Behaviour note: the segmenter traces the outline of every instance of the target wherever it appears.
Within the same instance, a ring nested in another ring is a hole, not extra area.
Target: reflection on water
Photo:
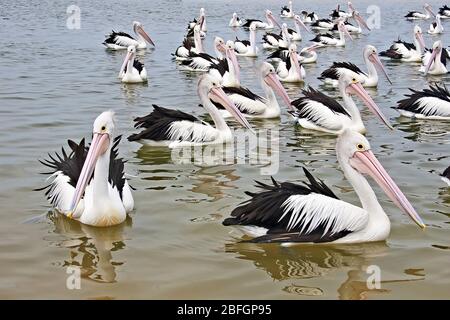
[[[99,228],[81,224],[62,215],[57,213],[49,213],[49,218],[54,224],[54,233],[64,236],[66,239],[58,242],[57,246],[66,249],[68,258],[60,265],[65,268],[72,266],[81,268],[81,278],[88,279],[98,282],[111,283],[116,281],[117,274],[116,267],[123,265],[126,261],[116,261],[113,256],[114,252],[122,250],[126,247],[125,240],[124,231],[132,226],[132,221],[129,216],[123,224],[117,226],[105,228]]]
[[[444,142],[449,143],[450,127],[450,121],[435,121],[415,119],[399,116],[397,119],[398,123],[394,125],[394,127],[404,132],[409,133],[405,138],[409,139],[413,141],[424,142],[442,143]]]

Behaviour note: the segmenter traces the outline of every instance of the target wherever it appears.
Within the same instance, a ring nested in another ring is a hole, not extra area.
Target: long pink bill
[[[119,77],[123,77],[122,76],[125,70],[125,68],[127,65],[127,64],[130,60],[133,54],[132,52],[127,52],[127,54],[120,69],[119,73]]]
[[[94,133],[92,142],[90,146],[89,150],[79,177],[76,186],[74,196],[71,203],[69,211],[70,216],[75,211],[80,201],[91,178],[97,161],[99,156],[103,154],[108,150],[110,143],[110,139],[108,134],[104,134]]]
[[[298,73],[300,79],[303,80],[301,71],[301,67],[298,58],[298,56],[297,51],[290,55],[292,55],[293,64],[295,68],[297,73]]]
[[[248,121],[235,105],[229,98],[221,88],[215,87],[210,90],[209,94],[209,98],[214,101],[221,104],[241,125],[253,132],[254,132],[253,129]]]
[[[378,116],[383,123],[390,129],[393,130],[393,128],[389,121],[384,115],[380,109],[373,100],[361,84],[362,83],[356,82],[358,83],[351,83],[347,89],[348,93],[357,95],[363,102],[368,108],[370,110],[377,116]]]
[[[236,79],[240,82],[240,69],[236,54],[233,48],[227,48],[226,51],[226,55],[231,61],[233,65],[234,70]]]
[[[434,62],[435,62],[437,54],[439,50],[437,49],[433,49],[432,53],[429,60],[424,72],[426,76],[426,73],[427,75],[429,71]]]
[[[268,15],[268,19],[270,19],[273,23],[274,24],[277,26],[278,26],[278,28],[282,29],[282,27],[278,22],[273,16],[274,15]]]
[[[388,75],[386,70],[384,66],[376,53],[371,53],[369,57],[369,60],[373,63],[382,71],[386,78],[392,86],[392,82]]]
[[[281,83],[277,77],[275,73],[269,73],[265,78],[266,83],[279,95],[280,95],[283,100],[288,107],[291,111],[294,110],[293,105],[292,107],[291,101],[286,91]]]
[[[311,33],[310,29],[308,28],[300,18],[296,18],[295,21],[301,26],[309,33]]]
[[[371,150],[367,150],[363,151],[356,151],[350,161],[351,164],[355,169],[364,174],[369,174],[378,184],[392,201],[404,212],[409,215],[416,224],[422,228],[425,228],[425,224],[422,220],[406,197],[402,192],[377,159]]]
[[[144,30],[142,27],[138,27],[137,32],[150,44],[154,46],[155,46],[155,44],[149,36]]]
[[[423,35],[422,33],[418,33],[417,32],[416,37],[422,48],[422,49],[426,47],[425,41],[424,40]]]
[[[355,19],[356,20],[365,28],[369,31],[371,31],[371,30],[364,19],[362,17],[359,13],[356,13],[354,17]]]

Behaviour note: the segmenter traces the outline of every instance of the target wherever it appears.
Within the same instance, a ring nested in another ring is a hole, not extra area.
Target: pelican
[[[232,102],[234,103],[241,113],[250,118],[264,118],[262,119],[277,118],[280,116],[280,108],[275,95],[276,92],[280,96],[291,111],[293,111],[289,97],[284,88],[278,79],[273,66],[267,62],[263,62],[260,67],[261,84],[265,93],[266,97],[260,96],[243,87],[223,87],[224,91]],[[229,110],[221,110],[222,117],[226,118],[231,116]],[[220,109],[220,102],[212,100]]]
[[[307,24],[309,24],[313,23],[319,19],[317,15],[313,12],[309,13],[306,11],[302,11],[301,13],[303,18],[303,22]]]
[[[288,34],[291,41],[301,41],[302,39],[301,33],[300,26],[304,28],[307,32],[310,32],[308,28],[303,22],[300,17],[301,16],[296,15],[295,14],[294,19],[295,30],[294,30],[290,28],[287,29]]]
[[[425,3],[423,7],[425,11],[425,13],[423,13],[416,11],[412,11],[408,12],[409,13],[404,16],[407,20],[429,19],[432,15],[434,17],[435,15],[432,10],[432,8],[429,4]]]
[[[435,22],[431,23],[428,32],[430,34],[441,34],[443,31],[444,30],[441,23],[441,15],[439,14],[437,14],[435,18]]]
[[[334,62],[331,67],[322,72],[321,76],[318,79],[322,80],[326,84],[332,85],[334,87],[338,87],[338,81],[340,73],[344,70],[350,70],[358,74],[360,78],[364,80],[362,85],[365,87],[377,87],[378,81],[378,74],[376,68],[377,67],[381,70],[389,82],[389,83],[393,84],[389,77],[386,70],[380,60],[378,56],[377,51],[375,47],[371,45],[367,45],[363,51],[363,55],[364,61],[368,70],[368,73],[362,72],[360,68],[355,65],[351,63],[343,62]]]
[[[305,72],[304,68],[300,64],[298,58],[297,47],[294,43],[289,46],[289,52],[285,60],[283,60],[278,64],[277,69],[277,73],[278,79],[282,82],[296,83],[300,82],[304,82]]]
[[[290,38],[289,39],[287,24],[283,22],[282,26],[282,30],[280,34],[280,35],[272,33],[267,33],[262,37],[263,47],[267,49],[272,49],[282,47],[286,48],[289,46]]]
[[[204,53],[203,45],[200,32],[201,33],[200,27],[201,26],[197,25],[193,28],[194,32],[193,40],[191,40],[192,38],[187,37],[183,40],[183,44],[177,48],[174,54],[172,54],[175,58],[175,59],[179,61],[186,60],[191,52],[196,53]]]
[[[374,154],[368,141],[363,135],[347,128],[337,140],[336,147],[336,153],[339,164],[346,178],[351,184],[359,198],[362,208],[339,199],[322,180],[316,180],[307,169],[303,168],[304,173],[308,181],[301,184],[296,184],[288,182],[279,183],[272,178],[273,186],[257,181],[257,187],[262,188],[260,192],[246,192],[251,198],[233,210],[230,217],[223,221],[224,226],[234,226],[246,235],[253,239],[248,242],[277,243],[357,243],[381,241],[386,240],[390,233],[390,220],[379,203],[375,193],[364,176],[370,175],[390,199],[420,227],[425,229],[425,224],[402,192],[383,167]]]
[[[236,12],[234,12],[231,19],[229,23],[229,27],[238,27],[242,26],[243,22],[242,21],[238,16]]]
[[[281,8],[281,12],[280,16],[286,18],[293,18],[294,16],[293,6],[292,1],[289,1],[288,4],[288,6],[284,6]]]
[[[196,26],[194,25],[200,25],[200,30],[205,33],[206,33],[207,29],[206,24],[206,17],[205,10],[204,8],[200,8],[199,15],[199,17],[194,19],[188,23],[188,25],[187,30],[192,29]]]
[[[359,75],[347,69],[343,69],[339,79],[339,89],[344,105],[343,106],[333,99],[320,92],[315,90],[310,87],[309,91],[303,90],[304,97],[291,102],[296,110],[292,114],[297,121],[299,125],[307,129],[315,130],[338,135],[348,128],[365,134],[366,130],[362,121],[360,113],[351,96],[355,95],[359,97],[367,107],[371,111],[380,118],[382,122],[392,130],[392,127],[387,119],[373,100],[363,87]]]
[[[116,32],[113,30],[107,37],[103,43],[108,49],[115,50],[126,50],[130,46],[134,46],[138,49],[145,49],[147,46],[146,42],[154,46],[156,46],[152,40],[144,30],[142,25],[140,22],[134,21],[133,24],[133,30],[137,37],[137,40],[130,35],[124,32]]]
[[[351,2],[349,2],[347,3],[348,7],[348,12],[344,11],[345,10],[340,10],[340,5],[337,5],[337,9],[333,10],[331,14],[330,15],[333,19],[342,18],[348,18],[352,17],[353,13],[355,10]]]
[[[425,89],[421,91],[417,91],[413,89],[408,89],[413,93],[404,96],[408,97],[397,102],[398,104],[395,109],[403,116],[411,118],[423,119],[446,120],[450,120],[450,94],[445,85],[441,86],[436,85],[430,85],[429,89]]]
[[[124,160],[118,157],[118,146],[121,136],[114,137],[115,121],[113,112],[107,111],[97,117],[93,126],[93,137],[90,145],[86,146],[84,139],[78,144],[69,139],[68,143],[71,150],[69,154],[62,148],[62,154],[49,155],[50,160],[39,161],[44,165],[52,169],[51,176],[52,182],[47,186],[37,190],[46,190],[47,199],[57,211],[66,216],[77,220],[84,224],[100,227],[112,226],[122,223],[126,218],[126,214],[134,208],[134,202],[130,188],[124,174]]]
[[[136,59],[136,48],[133,46],[129,46],[127,51],[128,51],[123,63],[119,72],[119,77],[123,83],[136,83],[147,82],[147,72],[144,66],[141,62]]]
[[[345,27],[344,23],[341,21],[339,21],[338,24],[339,35],[339,39],[335,38],[332,34],[328,33],[323,35],[317,35],[314,39],[310,40],[320,46],[345,46],[345,35],[347,35],[352,41],[352,37]]]
[[[225,45],[223,39],[219,37],[215,37],[214,42],[214,47],[217,58],[203,52],[197,53],[191,51],[186,59],[180,61],[180,65],[185,69],[190,71],[201,72],[207,72],[213,64],[217,64],[219,59],[223,58],[222,51],[226,50],[225,49]]]
[[[444,181],[450,188],[450,165],[448,168],[444,170],[443,174],[441,176],[442,181]]]
[[[256,27],[253,23],[249,29],[250,31],[249,40],[239,40],[236,36],[236,39],[234,43],[235,47],[236,54],[240,56],[257,57],[258,53],[258,49],[256,45]]]
[[[441,18],[445,19],[450,18],[450,7],[449,7],[446,5],[442,6],[444,7],[439,8],[439,13],[441,16]]]
[[[425,43],[423,37],[422,29],[417,25],[414,28],[414,44],[405,42],[400,40],[395,41],[393,45],[391,45],[389,49],[385,51],[380,52],[380,56],[388,57],[392,59],[397,60],[408,62],[422,62],[422,53],[425,47]]]
[[[316,30],[330,30],[334,27],[335,23],[329,19],[318,19],[311,24],[311,29]]]
[[[439,41],[434,42],[433,47],[431,54],[428,52],[424,55],[423,60],[423,66],[418,70],[426,75],[430,74],[433,75],[440,75],[448,73],[446,66],[446,51],[444,54],[443,51],[442,40],[437,40]]]
[[[253,19],[247,19],[246,21],[242,26],[246,28],[250,28],[251,24],[253,23],[257,29],[262,29],[269,30],[273,29],[275,25],[281,29],[281,27],[274,17],[272,12],[270,10],[266,10],[265,13],[266,21],[268,22],[262,22],[261,20]]]
[[[230,100],[223,91],[220,85],[220,80],[209,74],[204,74],[200,79],[198,83],[198,92],[202,105],[209,113],[213,120],[215,127],[198,119],[190,114],[177,110],[164,108],[153,105],[154,109],[149,115],[135,119],[135,129],[143,128],[140,133],[129,135],[128,141],[136,141],[147,145],[160,146],[166,146],[173,148],[187,146],[199,146],[209,144],[216,144],[231,141],[232,137],[232,132],[216,107],[210,100],[211,98],[218,102],[228,110],[239,123],[250,130],[252,130],[250,125],[247,120]]]
[[[314,63],[317,61],[317,53],[315,50],[316,48],[321,47],[321,45],[313,44],[313,45],[303,48],[298,55],[298,59],[301,64],[305,64]],[[286,48],[280,48],[271,53],[267,58],[268,60],[279,61],[283,61],[287,59],[289,54],[289,50]]]
[[[358,11],[353,11],[352,16],[357,23],[357,27],[348,22],[344,22],[346,28],[349,33],[354,34],[361,34],[362,32],[362,26],[368,30],[369,31],[371,30],[368,26],[364,19],[361,16]],[[331,30],[331,31],[336,32],[338,32],[338,27],[336,23]]]
[[[233,41],[230,40],[226,42],[225,48],[226,58],[219,60],[217,64],[212,64],[209,70],[209,74],[214,74],[214,76],[222,79],[221,84],[226,87],[240,87],[240,70],[235,51],[235,46]]]

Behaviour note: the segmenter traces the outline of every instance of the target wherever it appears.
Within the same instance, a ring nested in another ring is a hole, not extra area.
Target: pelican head
[[[267,9],[266,8],[265,15],[267,20],[272,22],[272,23],[276,25],[281,29],[281,25],[277,22],[273,15],[272,11],[271,11]]]
[[[367,45],[364,49],[363,52],[363,56],[365,60],[369,60],[371,62],[381,70],[389,82],[391,84],[393,83],[392,82],[388,75],[386,70],[379,58],[377,51],[375,47],[371,45]]]
[[[223,39],[223,38],[216,36],[214,39],[214,47],[221,53],[225,53],[226,49],[225,43]]]
[[[133,29],[136,34],[142,36],[146,42],[147,41],[150,44],[154,46],[155,46],[154,42],[152,40],[149,36],[145,31],[141,23],[137,21],[134,21],[133,24]]]
[[[379,117],[382,122],[392,130],[394,128],[390,125],[389,121],[382,112],[381,110],[362,86],[362,80],[360,76],[356,73],[350,70],[343,70],[339,77],[339,87],[342,95],[355,95],[362,100],[362,101],[372,113]]]
[[[421,27],[417,25],[415,25],[414,30],[414,36],[422,47],[423,48],[425,48],[425,41],[424,43],[423,33]]]
[[[94,172],[98,160],[102,157],[109,157],[112,144],[111,143],[114,139],[115,122],[114,117],[114,112],[110,111],[106,111],[99,115],[94,122],[93,129],[93,138],[79,177],[76,186],[69,211],[69,218],[76,209]]]
[[[362,17],[358,11],[354,10],[353,12],[352,10],[352,17],[363,26],[369,31],[371,31],[370,27],[368,26],[366,22]]]
[[[283,100],[290,110],[294,109],[293,108],[291,104],[291,101],[286,91],[281,83],[278,78],[275,70],[273,66],[267,62],[263,62],[260,67],[260,74],[262,78],[264,83],[274,90],[278,95],[280,95]]]
[[[434,62],[439,58],[439,60],[442,53],[442,41],[440,40],[433,42],[432,52],[431,56],[425,69],[425,73],[426,75],[429,71]]]
[[[364,136],[357,132],[347,129],[338,137],[336,148],[338,158],[341,165],[346,166],[350,165],[352,169],[361,174],[371,176],[391,200],[418,225],[423,229],[425,225],[420,217],[402,192],[380,163],[372,151],[370,144]]]
[[[126,55],[120,70],[119,73],[119,78],[121,78],[129,61],[133,61],[135,59],[136,51],[136,47],[132,45],[127,48],[127,55]],[[128,70],[126,71],[132,71],[130,70],[126,69]]]
[[[230,59],[232,63],[234,69],[235,75],[238,80],[240,80],[240,70],[239,65],[235,51],[235,45],[233,41],[232,40],[228,40],[226,43],[225,47],[226,57]]]
[[[353,39],[346,27],[342,19],[341,19],[337,22],[338,24],[338,28],[339,32],[343,33],[348,36],[350,40],[354,40]]]
[[[308,32],[310,32],[309,28],[307,27],[301,19],[299,15],[294,15],[294,23],[295,23],[301,26]]]
[[[289,47],[289,57],[292,59],[293,65],[300,78],[301,80],[302,78],[302,76],[300,64],[298,58],[297,46],[295,43],[291,43]]]

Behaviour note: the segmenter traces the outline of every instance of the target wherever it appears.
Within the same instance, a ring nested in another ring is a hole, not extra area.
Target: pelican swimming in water
[[[425,47],[425,43],[423,37],[422,29],[417,25],[414,28],[414,44],[405,42],[400,40],[395,41],[388,50],[380,52],[380,56],[388,57],[394,60],[398,60],[408,62],[422,62],[422,53]]]
[[[343,22],[339,21],[338,23],[339,39],[334,37],[331,33],[329,33],[322,35],[317,35],[314,39],[310,40],[315,43],[319,46],[339,46],[337,47],[345,46],[345,35],[346,35],[352,40],[353,40],[352,36],[350,34],[347,30]]]
[[[47,199],[57,211],[84,224],[100,227],[112,226],[122,223],[126,218],[127,213],[133,210],[134,202],[130,187],[125,177],[124,168],[125,161],[118,157],[118,146],[121,136],[114,137],[115,128],[114,113],[108,110],[96,118],[93,127],[93,137],[90,145],[86,145],[84,138],[79,144],[69,140],[68,143],[71,150],[69,154],[62,148],[62,153],[55,156],[49,155],[50,160],[40,161],[44,165],[52,169],[51,176],[52,182],[47,186],[37,190],[46,190]]]
[[[343,100],[343,106],[333,99],[320,92],[310,87],[309,90],[303,90],[304,97],[300,97],[299,99],[292,101],[292,105],[297,109],[291,113],[301,127],[308,129],[339,135],[346,129],[350,129],[362,133],[366,132],[360,113],[356,105],[351,96],[355,95],[359,97],[367,107],[371,111],[387,126],[392,130],[392,127],[387,119],[367,92],[363,87],[359,75],[349,69],[343,69],[339,78],[339,88],[340,94]]]
[[[270,10],[266,10],[265,13],[265,17],[267,22],[264,22],[260,20],[256,19],[247,19],[245,23],[241,26],[246,28],[250,28],[251,24],[255,25],[256,29],[262,29],[269,30],[274,29],[275,25],[281,29],[281,25],[277,22],[273,15],[273,14]]]
[[[133,24],[133,30],[137,37],[137,40],[130,35],[124,32],[115,32],[114,30],[108,35],[106,39],[103,43],[108,49],[115,50],[126,50],[130,46],[134,46],[138,49],[145,49],[148,43],[154,46],[156,46],[152,40],[144,30],[142,25],[140,22],[134,21]]]
[[[439,34],[443,33],[443,27],[441,23],[441,15],[439,14],[437,14],[435,18],[435,22],[431,23],[428,31],[426,31],[430,34]]]
[[[403,116],[411,118],[423,119],[446,120],[450,120],[450,94],[445,85],[442,86],[436,85],[430,85],[429,89],[425,89],[421,91],[418,91],[410,88],[411,94],[404,95],[408,98],[398,101],[398,106],[394,108]]]
[[[277,73],[278,79],[282,82],[294,83],[303,82],[306,74],[304,68],[300,65],[298,57],[297,48],[296,44],[292,43],[289,47],[288,54],[285,60],[280,61],[277,67]]]
[[[432,10],[432,8],[429,4],[425,3],[423,7],[425,11],[425,13],[423,13],[416,11],[412,11],[408,12],[409,13],[404,16],[407,20],[424,20],[428,19],[433,16],[434,17],[435,15]]]
[[[256,45],[256,27],[253,23],[249,29],[250,31],[249,40],[239,40],[236,36],[236,40],[234,42],[236,54],[240,56],[255,57],[259,56],[258,55],[258,48]]]
[[[280,34],[277,34],[268,32],[262,37],[263,47],[267,49],[275,49],[281,47],[287,48],[288,47],[290,42],[290,38],[288,34],[288,30],[287,25],[288,24],[284,23],[282,25],[282,30]]]
[[[369,31],[371,31],[371,30],[365,21],[361,16],[358,11],[353,11],[352,16],[352,18],[356,21],[357,25],[358,26],[355,26],[350,23],[344,20],[344,24],[347,30],[350,34],[361,34],[363,30],[362,26]],[[331,30],[331,31],[336,32],[338,32],[338,26],[336,23]]]
[[[129,46],[127,52],[126,56],[119,72],[119,77],[123,83],[136,83],[147,82],[147,72],[145,68],[143,63],[136,59],[136,48],[133,46]]]
[[[445,169],[441,176],[442,181],[444,181],[450,188],[450,166],[446,169]]]
[[[235,46],[234,41],[228,40],[225,46],[225,58],[219,60],[217,64],[212,64],[208,72],[218,78],[221,78],[221,82],[222,86],[227,87],[240,87],[240,70],[235,51]]]
[[[295,30],[294,30],[290,28],[287,29],[288,34],[291,41],[301,41],[302,39],[302,37],[300,27],[304,28],[307,32],[310,32],[309,28],[304,24],[300,17],[301,16],[296,15],[295,14],[294,19]]]
[[[206,21],[206,13],[204,8],[200,8],[199,15],[199,17],[194,19],[188,23],[188,25],[187,29],[190,30],[194,28],[196,24],[200,26],[201,33],[202,32],[205,34],[207,32]]]
[[[418,70],[426,75],[430,74],[431,75],[442,75],[448,73],[448,69],[446,68],[447,52],[443,48],[441,40],[437,40],[439,41],[434,42],[431,54],[428,50],[425,54],[423,58],[423,66]]]
[[[301,64],[307,64],[314,63],[318,60],[317,59],[318,56],[315,50],[316,49],[322,46],[320,45],[313,44],[313,45],[306,47],[303,48],[298,55],[298,59]],[[280,61],[285,61],[288,57],[289,53],[289,49],[287,48],[280,48],[271,53],[267,58],[267,60]]]
[[[242,21],[238,16],[236,12],[234,12],[231,19],[229,23],[229,27],[238,27],[242,26],[243,22]]]
[[[217,64],[219,61],[218,59],[223,59],[223,53],[225,49],[225,44],[222,38],[218,37],[215,37],[214,42],[214,49],[216,54],[216,58],[208,54],[203,52],[197,53],[190,51],[188,57],[180,61],[180,66],[186,70],[190,71],[199,72],[207,72],[213,64]]]
[[[202,121],[190,114],[181,111],[159,107],[154,104],[154,110],[148,115],[143,117],[139,117],[134,120],[136,129],[142,129],[142,131],[128,137],[128,141],[136,141],[147,145],[158,146],[166,146],[173,148],[187,146],[199,146],[209,144],[218,144],[230,141],[233,138],[232,133],[226,122],[216,107],[209,99],[213,99],[226,108],[241,125],[252,131],[251,127],[247,120],[230,100],[223,91],[220,84],[220,80],[209,74],[205,74],[199,79],[197,91],[203,106],[209,113],[216,127]]]
[[[301,13],[303,18],[303,22],[306,24],[310,24],[313,23],[319,19],[317,15],[313,12],[309,13],[306,11],[302,11]]]
[[[332,30],[335,25],[335,23],[329,19],[318,19],[312,23],[310,24],[311,29],[316,30]]]
[[[440,18],[446,19],[450,18],[450,7],[449,7],[446,5],[445,5],[440,8],[439,9],[439,15],[442,17]]]
[[[200,25],[196,25],[194,28],[194,32],[193,41],[192,38],[187,37],[183,40],[183,44],[177,48],[174,54],[172,54],[175,58],[175,60],[181,61],[186,60],[191,52],[196,53],[204,53],[203,45],[201,37]]]
[[[363,81],[363,87],[376,87],[378,83],[378,74],[376,68],[378,67],[383,73],[388,81],[392,84],[392,82],[389,77],[386,70],[380,60],[378,56],[377,51],[375,47],[371,45],[367,45],[363,51],[363,55],[364,61],[368,70],[368,73],[363,72],[360,68],[355,65],[351,63],[343,62],[334,62],[331,67],[322,72],[321,76],[318,78],[326,84],[332,85],[334,87],[338,87],[338,82],[339,76],[342,70],[350,70],[358,74]]]
[[[391,226],[389,218],[378,201],[377,197],[364,175],[370,175],[392,202],[412,219],[420,228],[425,228],[425,224],[402,192],[377,159],[367,139],[360,133],[347,129],[337,138],[336,149],[337,159],[346,179],[350,182],[360,201],[362,207],[340,200],[324,182],[313,177],[311,173],[303,167],[303,170],[308,181],[301,184],[296,184],[288,182],[279,183],[272,178],[272,185],[256,182],[261,192],[247,192],[250,198],[232,211],[231,216],[223,221],[223,225],[235,227],[246,235],[252,238],[246,242],[267,243],[358,243],[380,241],[386,240],[390,233]]]
[[[345,11],[340,9],[340,5],[337,5],[337,7],[335,10],[334,9],[330,15],[332,19],[343,18],[348,18],[352,17],[353,13],[355,10],[352,3],[350,1],[347,3],[348,7],[348,11]]]
[[[263,62],[259,68],[261,79],[261,85],[265,94],[265,98],[259,95],[254,93],[248,89],[240,86],[238,87],[224,87],[223,90],[244,116],[251,118],[257,118],[268,119],[281,117],[280,116],[281,111],[275,93],[280,96],[291,111],[293,110],[292,108],[290,99],[284,88],[278,79],[273,66],[267,62]],[[212,99],[213,103],[219,108],[223,117],[227,118],[233,115],[227,110],[223,110],[223,106],[221,106],[221,102]]]
[[[281,8],[281,12],[280,16],[286,18],[293,18],[295,14],[294,14],[292,1],[289,1],[288,4],[288,6],[284,6]]]

